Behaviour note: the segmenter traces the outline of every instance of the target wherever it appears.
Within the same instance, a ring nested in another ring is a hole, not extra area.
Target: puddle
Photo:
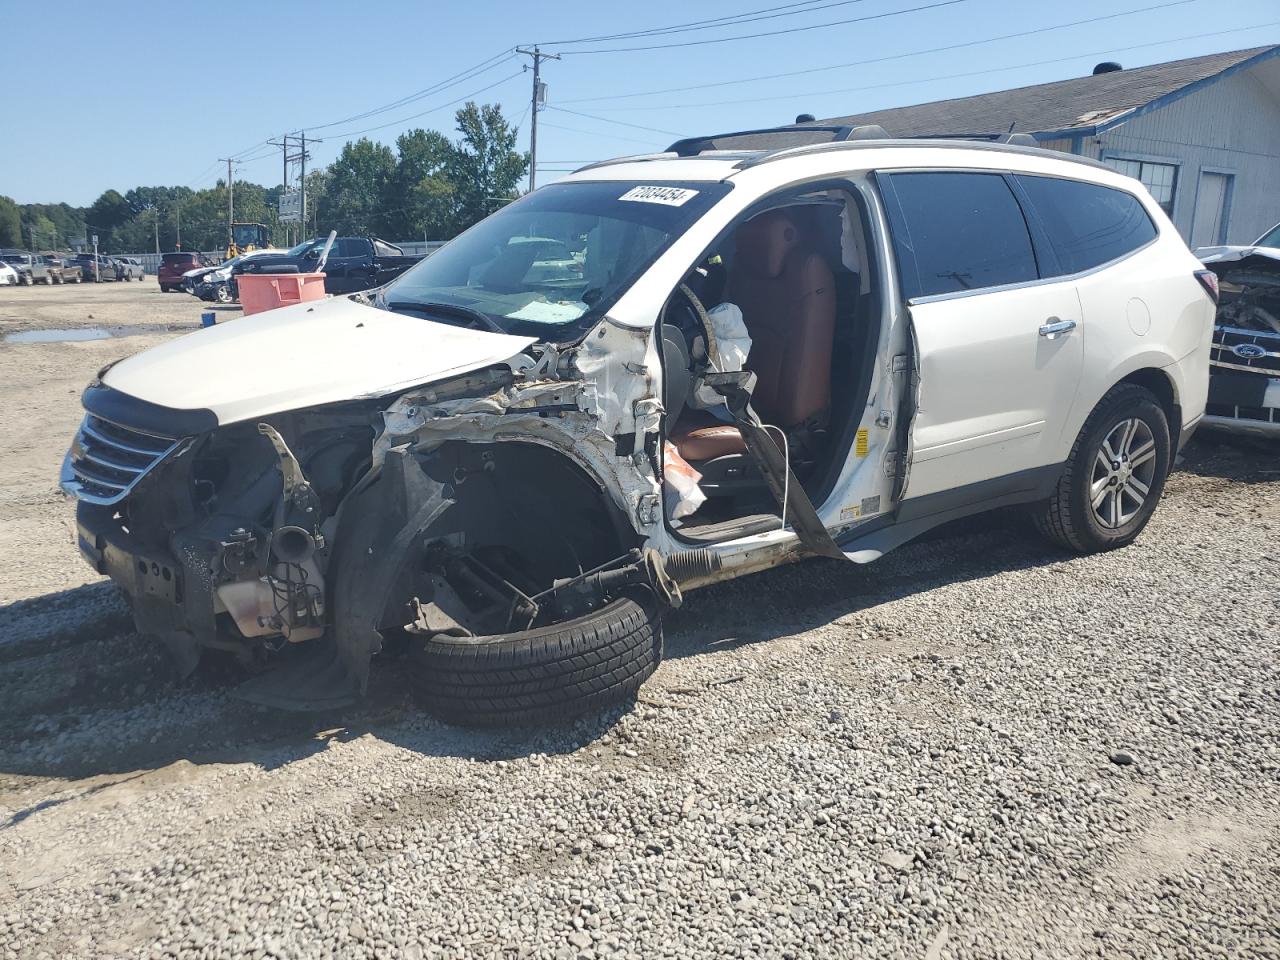
[[[116,327],[112,329],[100,327],[85,327],[65,329],[38,329],[13,332],[2,337],[4,343],[53,343],[87,341],[92,341],[156,333],[187,332],[200,327],[170,324],[142,324],[126,327]]]
[[[8,343],[49,343],[79,341],[89,341],[107,339],[112,337],[112,333],[105,328],[77,328],[64,330],[42,329],[21,331],[5,335],[4,341]]]

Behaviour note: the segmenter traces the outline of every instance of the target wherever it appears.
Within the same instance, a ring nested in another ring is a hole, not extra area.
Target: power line
[[[967,48],[1010,39],[1017,39],[1049,32],[1192,3],[1197,0],[1172,0],[1150,6],[1044,27],[991,37],[860,60],[767,75],[762,75],[684,86],[621,94],[569,99],[564,103],[584,103],[626,99],[726,86],[736,86],[744,83],[780,79],[859,66],[875,64],[935,53]]]
[[[698,46],[765,37],[771,37],[864,22],[879,20],[969,2],[969,0],[939,0],[937,2],[904,9],[859,17],[764,32],[709,39],[643,46],[602,48],[590,50],[574,50],[560,51],[565,55],[580,55],[631,52]]]
[[[399,99],[348,118],[310,126],[305,129],[323,129],[375,115],[424,97],[484,73],[504,62],[503,58],[514,58],[515,52],[507,49],[461,72]],[[269,137],[234,153],[229,156],[239,159],[270,144]],[[382,129],[382,127],[373,127],[368,130]],[[341,136],[349,134],[337,134],[333,136]]]
[[[480,75],[499,66],[516,57],[514,51],[506,49],[500,53],[452,76],[392,102],[343,119],[321,124],[308,125],[306,129],[317,130],[369,118],[434,94]]]
[[[839,0],[815,6],[820,0],[804,0],[797,2],[703,20],[601,36],[542,42],[543,46],[555,46],[567,44],[602,42],[639,37],[688,32],[700,29],[710,29],[767,19],[804,14],[833,7],[847,5],[864,0]],[[807,7],[802,10],[794,10],[798,7]],[[767,16],[754,16],[757,14],[767,14]],[[789,10],[793,12],[774,13]]]
[[[565,126],[543,121],[543,126],[554,129],[582,134],[589,136],[598,138],[603,135],[598,132],[588,131],[578,128]],[[609,133],[604,135],[611,139],[641,144],[652,148],[654,144],[653,140],[643,140]]]
[[[636,124],[585,113],[549,104],[550,109],[588,119],[630,127],[636,129],[680,137],[684,135],[673,131]]]
[[[354,136],[383,129],[413,120],[445,108],[467,101],[480,94],[522,75],[525,71],[521,70],[508,75],[488,85],[449,102],[437,105],[410,116],[401,118],[376,126],[354,131],[343,131],[327,135],[331,139]]]
[[[927,77],[914,77],[910,79],[876,84],[861,84],[855,87],[791,93],[764,97],[760,96],[727,100],[672,104],[644,107],[616,108],[632,110],[662,110],[691,109],[747,103],[764,102],[884,89],[922,83],[979,76],[992,73],[1071,61],[1086,57],[1093,57],[1189,40],[1200,39],[1277,25],[1280,21],[1179,37],[1122,47],[1115,47],[1079,53],[1067,56],[1003,66],[988,66],[978,70]]]

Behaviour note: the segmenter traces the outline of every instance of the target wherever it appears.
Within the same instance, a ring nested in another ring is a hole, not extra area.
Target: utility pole
[[[269,144],[282,146],[283,178],[283,188],[285,193],[289,193],[290,172],[292,163],[300,163],[300,174],[296,181],[300,199],[298,215],[299,233],[304,233],[306,229],[306,162],[310,158],[307,150],[308,140],[304,132],[297,134],[284,134],[279,141],[269,141]],[[321,141],[311,139],[312,144]]]
[[[155,246],[155,253],[160,255],[160,247],[158,233],[159,212],[157,208],[153,208],[153,215],[154,238]]]
[[[232,227],[234,216],[234,202],[233,198],[232,167],[233,162],[231,158],[225,158],[228,172],[227,181],[228,199],[227,246],[228,252],[234,243],[233,229]]]
[[[537,156],[537,119],[540,108],[546,101],[546,85],[540,80],[540,64],[542,60],[560,60],[560,54],[543,54],[536,44],[533,49],[517,48],[517,53],[530,56],[533,61],[533,79],[531,105],[531,116],[529,190],[534,190],[536,186]]]
[[[181,240],[181,197],[176,197],[175,202],[176,230],[176,244],[175,249],[180,251],[182,249]]]
[[[301,232],[305,233],[307,205],[306,180],[306,165],[307,155],[305,130],[300,135],[300,146],[299,155],[301,163],[301,175],[300,179],[301,197],[301,209],[300,214]]]

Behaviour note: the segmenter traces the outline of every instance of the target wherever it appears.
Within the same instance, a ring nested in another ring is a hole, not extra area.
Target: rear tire
[[[633,596],[616,599],[584,617],[529,631],[483,637],[460,638],[438,635],[419,641],[415,654],[420,689],[427,710],[447,721],[464,725],[495,726],[559,721],[630,700],[661,661],[663,646],[659,603],[645,590]]]
[[[1086,554],[1127,546],[1143,531],[1160,499],[1172,459],[1172,445],[1167,415],[1152,392],[1135,384],[1119,384],[1107,393],[1087,419],[1069,456],[1055,493],[1035,514],[1036,525],[1047,538],[1075,552]]]

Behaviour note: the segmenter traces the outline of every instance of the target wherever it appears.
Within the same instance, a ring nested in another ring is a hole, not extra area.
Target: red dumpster
[[[237,279],[239,297],[244,316],[298,303],[323,299],[325,295],[325,273],[294,273],[290,274],[241,274]]]

